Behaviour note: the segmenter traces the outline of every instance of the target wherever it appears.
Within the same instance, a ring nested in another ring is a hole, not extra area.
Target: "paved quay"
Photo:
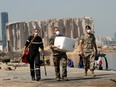
[[[47,68],[47,76],[45,76],[44,69],[43,65],[42,67],[41,65],[41,80],[39,81],[31,81],[29,70],[29,67],[19,67],[14,71],[6,71],[2,69],[0,69],[0,87],[116,87],[116,71],[107,71],[99,70],[95,70],[95,75],[96,75],[95,77],[91,77],[89,73],[90,73],[88,70],[88,76],[86,77],[83,76],[84,69],[76,68],[69,68],[68,66],[68,75],[69,81],[56,81],[54,72],[54,68],[53,66],[49,66],[45,67]]]

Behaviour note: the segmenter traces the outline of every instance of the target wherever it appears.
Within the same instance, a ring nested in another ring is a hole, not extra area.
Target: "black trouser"
[[[35,77],[36,75],[36,78],[41,78],[40,65],[40,54],[38,53],[34,54],[30,54],[30,73],[32,77]]]

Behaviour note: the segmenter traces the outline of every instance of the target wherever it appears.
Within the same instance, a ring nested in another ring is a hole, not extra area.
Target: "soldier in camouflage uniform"
[[[94,34],[91,33],[91,27],[90,26],[86,26],[86,30],[85,28],[86,33],[81,36],[80,43],[80,53],[83,57],[84,61],[84,67],[85,71],[84,75],[87,76],[87,72],[89,68],[91,72],[91,76],[94,76],[94,68],[95,70],[94,61],[95,55],[97,55],[97,48],[95,40],[95,38]]]
[[[61,77],[60,76],[60,60],[62,64],[62,79],[67,81],[68,80],[67,75],[67,57],[66,52],[64,52],[58,51],[59,46],[54,46],[54,43],[55,37],[64,36],[60,34],[59,29],[58,27],[54,27],[54,35],[50,37],[52,38],[49,39],[49,45],[52,50],[53,54],[53,59],[55,68],[55,72],[57,81],[60,81]]]

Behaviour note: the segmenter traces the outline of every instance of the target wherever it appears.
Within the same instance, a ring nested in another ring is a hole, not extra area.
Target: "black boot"
[[[41,74],[40,69],[36,69],[36,81],[39,81],[41,78]]]
[[[39,81],[41,78],[40,77],[36,77],[36,81]]]
[[[35,76],[32,76],[32,81],[36,80],[35,79]]]
[[[35,73],[33,69],[31,70],[30,71],[31,77],[34,82],[35,79]]]

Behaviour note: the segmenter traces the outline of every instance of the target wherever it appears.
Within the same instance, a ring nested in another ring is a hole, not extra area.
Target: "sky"
[[[27,21],[40,20],[44,20],[58,18],[60,19],[65,18],[81,18],[84,16],[90,16],[92,17],[94,21],[94,25],[95,35],[97,36],[101,36],[108,35],[114,37],[114,33],[116,30],[116,0],[0,0],[0,12],[8,12],[9,20],[9,22],[20,21]],[[1,16],[0,18],[0,31],[1,29]]]

